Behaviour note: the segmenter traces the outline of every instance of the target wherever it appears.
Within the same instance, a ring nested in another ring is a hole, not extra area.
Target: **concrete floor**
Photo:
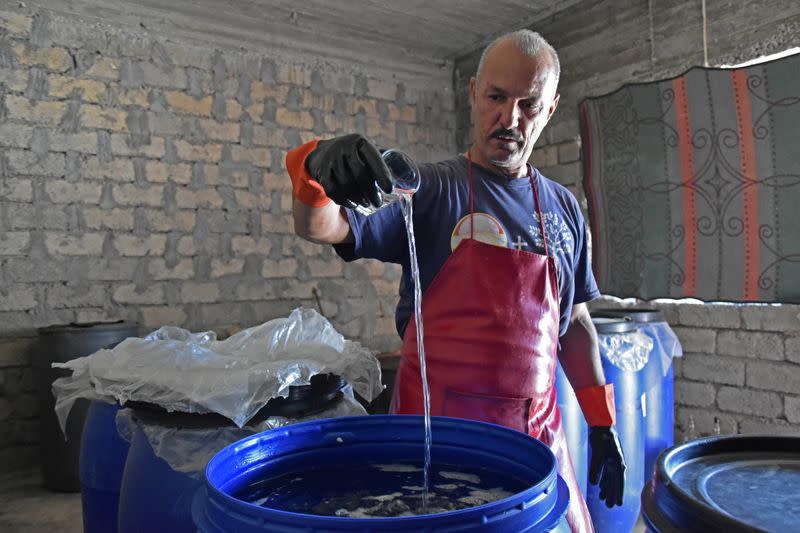
[[[62,493],[50,491],[42,487],[40,469],[32,469],[0,474],[0,530],[4,533],[30,533],[37,532],[60,533],[82,533],[82,514],[80,493]]]

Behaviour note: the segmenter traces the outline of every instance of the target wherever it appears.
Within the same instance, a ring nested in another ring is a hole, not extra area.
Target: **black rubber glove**
[[[317,146],[306,159],[306,167],[311,177],[321,184],[327,196],[339,205],[355,209],[357,205],[379,207],[381,203],[378,187],[388,194],[392,189],[391,175],[378,150],[369,140],[357,133],[331,139],[320,141]]]
[[[616,505],[622,506],[625,480],[625,473],[626,467],[622,451],[616,431],[613,427],[590,427],[589,438],[591,449],[591,458],[589,480],[592,485],[600,484],[600,498],[610,508]]]

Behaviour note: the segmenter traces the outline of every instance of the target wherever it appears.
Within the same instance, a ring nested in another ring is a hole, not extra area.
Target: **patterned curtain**
[[[677,78],[652,83],[627,85],[608,95],[583,101],[580,107],[584,170],[584,187],[588,197],[593,240],[593,267],[603,293],[643,299],[693,297],[708,301],[800,302],[800,54],[781,59],[740,69],[692,69]]]

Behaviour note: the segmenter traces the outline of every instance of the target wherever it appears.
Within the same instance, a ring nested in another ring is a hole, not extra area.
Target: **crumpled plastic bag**
[[[342,389],[343,395],[342,400],[326,410],[302,418],[270,417],[256,424],[240,427],[228,426],[212,428],[191,428],[163,425],[138,419],[133,409],[122,409],[117,413],[116,422],[117,430],[121,437],[131,443],[137,426],[141,429],[148,441],[155,456],[161,458],[174,470],[196,478],[201,478],[208,461],[220,450],[226,446],[256,433],[297,423],[325,418],[367,415],[366,411],[354,396],[352,387],[348,385]]]
[[[217,341],[214,332],[193,333],[177,327],[163,327],[143,338],[129,338],[109,350],[103,349],[91,355],[62,363],[54,363],[53,367],[72,370],[72,376],[56,379],[52,388],[56,399],[55,410],[63,431],[71,407],[78,398],[116,402],[123,405],[130,400],[158,405],[168,411],[191,413],[219,413],[241,427],[271,399],[279,396],[287,397],[291,385],[308,385],[313,374],[328,373],[340,375],[364,398],[371,402],[382,390],[380,365],[373,353],[358,343],[345,340],[323,316],[311,309],[297,308],[286,318],[279,318],[239,332],[223,341]]]
[[[652,339],[654,343],[653,353],[659,353],[662,375],[666,375],[675,357],[682,357],[682,347],[677,336],[666,322],[639,323],[637,327]]]
[[[613,365],[625,371],[631,371],[635,372],[640,370],[647,364],[650,353],[653,347],[653,340],[641,331],[636,329],[636,331],[624,333],[603,335],[599,335],[600,350],[604,357],[608,359]]]

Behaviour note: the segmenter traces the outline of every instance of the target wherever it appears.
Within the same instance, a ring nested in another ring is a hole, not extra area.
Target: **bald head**
[[[507,46],[512,43],[525,57],[533,58],[541,54],[545,54],[549,61],[555,75],[556,86],[560,77],[560,64],[558,56],[554,48],[537,32],[526,29],[522,29],[517,31],[505,34],[497,38],[488,45],[484,50],[479,61],[476,78],[479,82],[489,55],[498,45],[503,44]]]

